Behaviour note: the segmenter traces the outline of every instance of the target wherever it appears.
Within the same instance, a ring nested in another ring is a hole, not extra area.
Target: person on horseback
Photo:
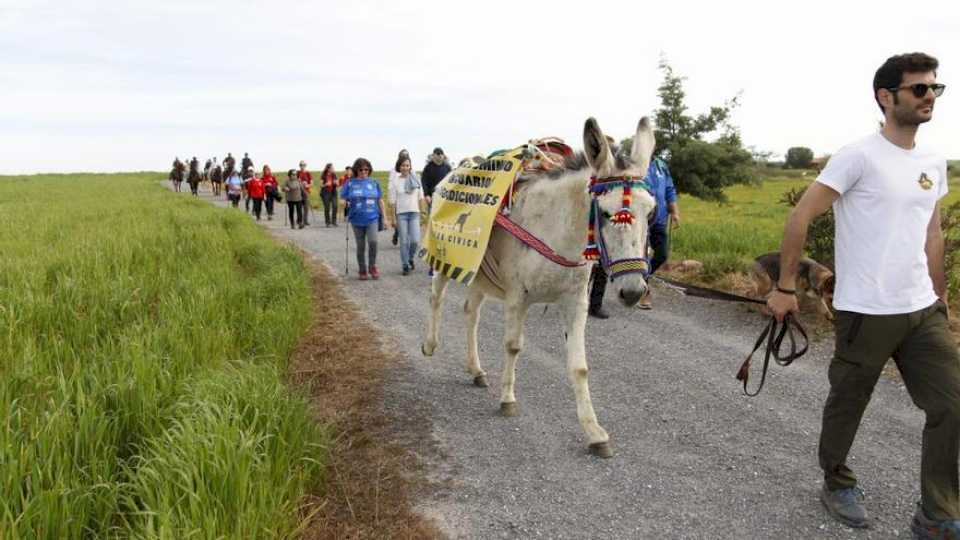
[[[249,157],[248,153],[245,153],[241,163],[241,169],[246,172],[248,169],[253,170],[253,160]]]

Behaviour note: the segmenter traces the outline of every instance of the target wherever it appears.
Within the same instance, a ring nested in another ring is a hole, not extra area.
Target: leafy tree
[[[806,147],[792,147],[788,149],[785,159],[785,168],[790,168],[801,169],[809,167],[814,157],[812,150]]]
[[[655,114],[656,120],[655,136],[657,141],[655,153],[667,162],[670,169],[678,191],[706,199],[722,201],[726,199],[723,193],[725,187],[739,183],[753,183],[756,179],[753,170],[754,159],[750,150],[744,148],[738,129],[730,123],[731,112],[739,105],[740,94],[736,95],[721,106],[712,106],[708,112],[693,116],[688,113],[683,86],[685,78],[677,75],[665,59],[661,59],[659,66],[665,77],[657,90],[662,104]],[[717,132],[721,133],[712,143],[704,140],[706,136]],[[632,139],[626,139],[622,144],[627,145],[632,144]]]

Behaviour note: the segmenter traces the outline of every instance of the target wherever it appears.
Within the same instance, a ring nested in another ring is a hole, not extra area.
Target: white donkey
[[[595,120],[590,117],[584,127],[584,153],[569,159],[562,170],[526,177],[516,192],[510,218],[568,260],[579,261],[586,245],[588,223],[593,215],[596,239],[603,253],[602,263],[619,288],[618,296],[623,305],[633,306],[646,292],[648,218],[654,210],[655,202],[642,181],[646,174],[654,146],[654,137],[647,118],[640,120],[631,148],[615,151]],[[559,306],[566,336],[566,359],[568,375],[574,388],[579,421],[588,438],[590,452],[601,457],[612,457],[608,434],[599,424],[590,398],[584,336],[587,312],[587,287],[592,265],[564,267],[548,260],[499,228],[495,228],[486,253],[499,263],[498,286],[480,271],[469,287],[464,309],[468,318],[467,368],[476,386],[487,387],[486,375],[479,363],[477,337],[480,308],[488,295],[504,302],[506,355],[503,367],[500,411],[505,416],[515,416],[518,411],[514,392],[516,360],[523,346],[523,328],[528,310],[534,303],[554,303]],[[432,356],[438,344],[443,298],[449,279],[438,273],[432,284],[431,315],[422,354]],[[632,222],[612,224],[613,215],[624,216],[626,210]]]

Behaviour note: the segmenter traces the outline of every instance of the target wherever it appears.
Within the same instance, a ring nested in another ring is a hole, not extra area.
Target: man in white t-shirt
[[[836,224],[835,242],[836,286],[834,297],[836,341],[834,357],[829,368],[830,393],[825,404],[818,458],[826,476],[820,499],[833,516],[850,527],[868,527],[861,489],[846,459],[871,393],[887,360],[894,357],[911,398],[927,414],[923,435],[920,501],[912,525],[915,538],[960,538],[960,505],[958,491],[958,453],[960,449],[960,355],[949,331],[943,237],[940,225],[939,200],[948,193],[946,160],[914,142],[919,125],[931,120],[936,99],[946,87],[936,81],[937,59],[919,52],[891,57],[877,70],[873,85],[875,98],[885,117],[882,129],[838,151],[799,202],[787,222],[781,252],[781,276],[767,304],[778,320],[799,310],[795,290],[796,271],[810,221],[833,205]]]

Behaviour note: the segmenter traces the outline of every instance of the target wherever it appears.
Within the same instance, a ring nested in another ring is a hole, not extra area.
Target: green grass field
[[[268,538],[293,536],[303,522],[298,510],[306,491],[319,485],[330,435],[311,421],[306,402],[282,383],[289,354],[311,318],[308,276],[298,254],[273,242],[245,215],[172,194],[160,186],[161,173],[101,175],[49,175],[0,178],[0,277],[0,538]]]
[[[696,259],[705,264],[705,276],[708,280],[729,272],[745,271],[757,255],[772,251],[778,251],[790,207],[780,202],[783,195],[792,189],[806,187],[817,175],[811,171],[803,178],[800,171],[786,171],[774,177],[769,177],[757,186],[737,185],[724,190],[729,199],[726,203],[707,202],[684,194],[679,197],[682,227],[672,232],[672,259]],[[946,206],[960,199],[960,178],[953,178],[950,185],[951,189],[942,206]]]

